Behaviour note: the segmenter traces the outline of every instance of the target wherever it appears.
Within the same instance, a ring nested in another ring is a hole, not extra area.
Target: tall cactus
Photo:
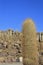
[[[38,51],[37,44],[36,35],[36,31],[35,26],[32,20],[30,19],[28,19],[24,22],[22,31],[23,35],[23,41],[22,46],[23,50],[22,48],[23,54],[23,64],[26,65],[38,65]]]

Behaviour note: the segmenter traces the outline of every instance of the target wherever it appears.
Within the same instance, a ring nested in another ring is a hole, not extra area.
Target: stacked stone
[[[38,45],[39,57],[39,64],[42,65],[43,65],[43,33],[37,33],[37,39]]]
[[[14,61],[19,60],[19,57],[22,56],[22,46],[21,48],[22,44],[21,46],[22,41],[21,43],[22,39],[22,34],[16,31],[15,33],[14,31],[9,29],[10,30],[4,31],[0,31],[0,62],[16,62]]]
[[[19,57],[23,56],[22,55],[22,42],[23,36],[22,32],[15,31],[15,32],[12,30],[10,29],[6,31],[0,31],[0,62],[12,62],[19,61]],[[39,63],[43,65],[43,33],[39,33],[35,34],[37,35],[37,41],[38,45],[39,57]]]
[[[40,43],[39,41],[40,45],[40,61],[41,65],[43,65],[43,33],[40,33]]]

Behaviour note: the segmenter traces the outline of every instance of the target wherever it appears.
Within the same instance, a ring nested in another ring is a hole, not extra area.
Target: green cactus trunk
[[[23,41],[22,46],[23,50],[22,48],[23,54],[23,64],[26,65],[38,65],[39,64],[38,61],[38,51],[37,44],[36,35],[36,31],[34,23],[33,24],[32,20],[28,19],[24,22],[23,27],[23,31],[22,29],[23,37]]]

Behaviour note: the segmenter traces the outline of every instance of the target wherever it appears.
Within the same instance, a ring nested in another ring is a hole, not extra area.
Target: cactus
[[[22,43],[23,41],[22,46],[23,58],[23,64],[26,65],[38,65],[39,64],[38,61],[38,51],[37,44],[36,35],[36,31],[35,26],[32,20],[30,19],[28,19],[24,22],[22,31],[23,35],[23,39]]]

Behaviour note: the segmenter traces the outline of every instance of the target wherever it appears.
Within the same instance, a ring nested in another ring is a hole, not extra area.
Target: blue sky
[[[6,30],[10,28],[11,29],[12,29],[20,31],[22,30],[22,23],[23,23],[25,19],[30,18],[33,20],[36,26],[37,33],[38,32],[43,32],[43,0],[0,0],[0,30]]]

